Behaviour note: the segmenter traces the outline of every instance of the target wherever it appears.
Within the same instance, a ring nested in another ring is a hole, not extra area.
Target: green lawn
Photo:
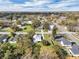
[[[35,32],[41,32],[41,30],[39,29],[35,29]]]
[[[13,31],[9,26],[8,28],[4,28],[3,31],[8,32],[13,32]]]
[[[51,46],[53,45],[46,46],[42,44],[44,43],[40,42],[36,44],[41,46],[40,51],[41,54],[45,52],[49,53],[53,53],[51,52],[55,51],[53,47]],[[48,52],[48,50],[49,50],[49,51]]]
[[[26,25],[24,29],[23,28],[23,32],[28,32],[33,30],[32,26],[30,25]]]
[[[43,29],[44,32],[48,32],[48,30],[47,29]]]
[[[45,34],[44,37],[45,40],[47,40],[51,39],[51,35]]]

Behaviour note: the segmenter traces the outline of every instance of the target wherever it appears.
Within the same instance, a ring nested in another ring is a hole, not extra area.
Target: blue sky
[[[79,11],[79,0],[0,0],[0,11]]]

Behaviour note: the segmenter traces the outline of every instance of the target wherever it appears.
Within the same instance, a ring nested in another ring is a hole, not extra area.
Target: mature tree
[[[65,59],[67,55],[67,53],[63,48],[58,45],[55,45],[54,48],[59,58],[60,59]]]
[[[32,26],[35,28],[39,27],[41,24],[40,20],[33,20],[33,22]]]
[[[0,50],[1,48],[0,53],[0,59],[14,59],[14,55],[13,51],[17,48],[15,47],[9,43],[3,43],[2,45],[1,43]]]
[[[4,51],[0,46],[0,59],[2,59],[4,56]]]
[[[56,33],[57,35],[57,29],[55,25],[52,31],[53,38],[54,36],[55,38]]]
[[[43,45],[48,46],[52,44],[48,41],[48,40],[44,40],[42,41]]]
[[[54,51],[54,47],[50,46],[42,46],[41,49],[39,57],[39,59],[59,59],[58,54],[57,56],[55,49]]]
[[[6,54],[5,52],[4,55],[3,59],[11,59],[11,55],[10,57],[11,53],[11,51],[10,50],[6,50]]]
[[[17,49],[14,51],[16,51],[15,54],[20,56],[21,58],[24,54],[26,56],[30,53],[32,52],[32,40],[28,38],[28,35],[20,35],[17,42]]]
[[[0,20],[0,26],[4,25],[3,24],[2,20],[1,22]]]
[[[17,24],[21,24],[22,21],[18,20],[17,21],[16,20]]]
[[[37,44],[34,44],[33,46],[32,53],[33,57],[34,55],[34,59],[39,59],[40,51],[41,46]]]
[[[12,31],[16,31],[17,27],[17,25],[15,24],[10,27],[14,30]]]
[[[43,24],[43,28],[48,30],[49,28],[49,23],[48,22],[44,22]]]
[[[35,31],[33,30],[29,32],[28,33],[28,38],[31,39],[32,39],[35,33]]]

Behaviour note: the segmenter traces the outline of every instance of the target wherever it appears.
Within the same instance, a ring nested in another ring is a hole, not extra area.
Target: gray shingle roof
[[[79,46],[75,45],[74,47],[73,45],[71,49],[70,49],[73,53],[74,54],[79,54]]]
[[[3,40],[8,38],[8,35],[2,35],[0,38],[0,42],[3,42]]]
[[[64,38],[61,38],[61,42],[62,41],[64,45],[71,45],[71,42]]]

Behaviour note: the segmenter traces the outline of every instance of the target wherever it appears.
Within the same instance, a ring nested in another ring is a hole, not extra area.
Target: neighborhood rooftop
[[[61,38],[61,40],[62,44],[67,45],[71,45],[71,42],[64,38]]]
[[[70,49],[71,54],[74,56],[79,56],[79,46],[75,45],[71,47],[73,48]]]

